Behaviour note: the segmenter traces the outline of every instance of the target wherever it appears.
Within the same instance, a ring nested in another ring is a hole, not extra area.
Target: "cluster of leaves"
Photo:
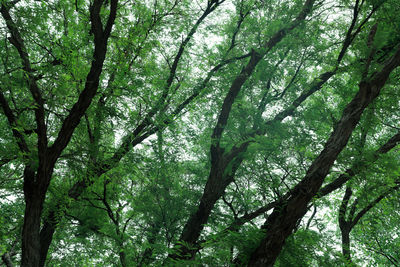
[[[30,205],[27,170],[34,170],[36,179],[41,179],[41,166],[48,166],[40,144],[44,134],[47,148],[58,145],[58,139],[68,139],[49,174],[49,179],[38,214],[40,227],[35,235],[50,247],[41,261],[49,266],[159,266],[163,264],[221,266],[243,265],[252,260],[274,226],[274,220],[292,208],[287,204],[310,173],[310,168],[325,150],[330,138],[347,118],[345,112],[363,85],[374,80],[397,55],[400,37],[399,0],[375,1],[292,1],[226,0],[66,1],[62,0],[42,1],[21,0],[17,1],[1,1],[0,47],[0,252],[4,264],[24,263],[26,223]],[[400,181],[398,141],[400,110],[398,87],[399,70],[394,67],[384,81],[379,96],[366,104],[344,144],[325,173],[318,174],[322,184],[305,205],[304,217],[297,218],[276,262],[276,266],[343,266],[347,264],[400,265],[398,188]],[[98,38],[95,25],[99,21],[102,35],[114,13],[115,17],[109,36]],[[78,117],[69,141],[63,127],[75,114]],[[92,76],[97,71],[98,75],[96,88],[91,98],[83,93],[95,83]],[[347,231],[352,243],[340,242],[344,226],[353,223]],[[84,97],[90,98],[88,107],[74,109]],[[44,115],[45,131],[40,126],[40,109]],[[105,41],[104,58],[98,56],[102,46]],[[40,88],[41,103],[33,89]],[[345,136],[345,128],[339,135]]]

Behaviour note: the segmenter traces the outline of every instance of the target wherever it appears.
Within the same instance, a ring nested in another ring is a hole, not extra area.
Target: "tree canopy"
[[[399,209],[400,163],[400,110],[400,0],[148,0],[142,1],[88,0],[0,0],[0,255],[5,266],[322,266],[400,266]]]

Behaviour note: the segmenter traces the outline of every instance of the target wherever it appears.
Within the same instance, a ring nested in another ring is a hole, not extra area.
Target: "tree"
[[[396,0],[378,1],[274,1],[210,0],[199,3],[185,0],[128,2],[95,0],[89,1],[1,1],[1,62],[0,97],[2,134],[0,159],[1,191],[7,198],[0,205],[6,211],[1,219],[9,218],[0,232],[7,245],[1,248],[3,262],[9,266],[14,262],[27,266],[59,265],[66,261],[79,265],[100,262],[105,265],[138,266],[192,263],[273,266],[288,239],[287,249],[298,247],[298,240],[309,240],[304,249],[316,249],[307,236],[319,236],[309,225],[319,211],[334,202],[334,195],[343,187],[356,189],[351,183],[359,178],[366,186],[374,183],[379,175],[393,176],[398,170],[384,164],[398,160],[395,149],[400,139],[395,124],[399,104],[396,91],[400,49]],[[308,223],[301,221],[313,205],[315,211]],[[289,262],[284,249],[278,264]],[[384,174],[376,174],[370,165],[384,169]],[[335,262],[335,259],[314,258],[319,262]],[[18,212],[24,206],[24,215]]]
[[[348,187],[347,188],[340,207],[338,216],[339,226],[341,231],[342,241],[342,251],[345,258],[351,265],[352,261],[351,259],[350,242],[350,233],[360,220],[365,214],[393,191],[398,189],[400,185],[397,185],[382,193],[372,201],[367,204],[363,209],[356,214],[356,211],[359,200],[357,199],[354,201],[349,210],[346,209],[350,208],[348,206],[352,193],[352,189]]]

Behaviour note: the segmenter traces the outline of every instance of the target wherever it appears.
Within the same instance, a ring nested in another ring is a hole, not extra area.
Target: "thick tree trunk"
[[[168,258],[173,259],[189,259],[193,258],[197,250],[196,243],[208,219],[215,204],[224,193],[225,189],[233,180],[236,171],[244,159],[232,151],[226,153],[220,145],[221,138],[227,124],[232,106],[243,85],[251,75],[260,61],[267,52],[275,46],[304,20],[311,11],[314,4],[315,0],[306,0],[300,12],[293,21],[273,34],[271,38],[262,45],[262,49],[265,49],[264,55],[252,49],[250,61],[243,67],[241,71],[234,80],[225,98],[218,117],[218,120],[211,137],[212,143],[210,150],[211,154],[211,167],[210,174],[198,207],[195,212],[191,215],[184,227],[183,231],[179,240],[181,244],[176,244],[174,253],[170,254]],[[247,150],[248,142],[238,148],[238,151],[243,152]],[[229,169],[229,173],[225,173]]]
[[[59,202],[53,210],[51,210],[45,219],[42,227],[40,233],[40,262],[39,267],[44,267],[48,252],[50,246],[60,218],[60,216],[56,216],[56,211],[60,211],[60,207],[68,204]],[[82,180],[76,182],[72,188],[68,192],[68,197],[72,199],[77,200],[87,187],[91,185],[94,181],[86,182]],[[101,174],[97,169],[94,175],[98,178]]]
[[[348,264],[351,264],[351,260],[350,245],[350,230],[352,229],[343,228],[345,229],[341,229],[342,245],[342,252]]]
[[[352,132],[359,120],[363,110],[372,99],[367,100],[363,98],[363,91],[371,90],[364,85],[360,85],[360,91],[353,100],[346,108],[341,120],[326,144],[324,149],[319,156],[310,167],[305,177],[294,189],[290,198],[281,206],[275,209],[269,217],[266,226],[267,230],[266,237],[252,255],[249,262],[249,266],[273,266],[278,256],[287,237],[293,232],[298,220],[302,218],[307,211],[308,204],[314,195],[317,193],[330,169],[340,152],[345,146]]]
[[[197,250],[195,245],[207,221],[215,204],[223,194],[227,186],[232,180],[233,176],[229,176],[222,174],[226,167],[227,166],[222,167],[217,164],[217,166],[212,167],[209,177],[204,190],[204,193],[197,208],[195,213],[192,214],[185,225],[182,233],[180,239],[186,243],[194,247],[177,245],[176,249],[180,252],[170,255],[170,258],[175,259],[191,259],[195,254]]]
[[[84,89],[80,94],[78,99],[63,122],[54,143],[48,148],[47,127],[45,120],[45,102],[41,95],[41,90],[36,81],[29,58],[29,54],[18,28],[9,12],[9,7],[2,1],[0,12],[11,35],[11,43],[17,50],[22,62],[23,68],[26,73],[28,87],[35,101],[34,111],[37,128],[37,143],[36,148],[31,150],[25,141],[24,137],[15,128],[12,132],[25,159],[28,163],[24,171],[24,182],[25,210],[24,222],[22,234],[22,247],[21,266],[35,267],[45,263],[40,257],[47,248],[41,252],[40,237],[40,231],[41,215],[46,194],[55,164],[57,160],[69,142],[75,129],[88,108],[97,91],[107,50],[107,43],[116,17],[118,0],[110,0],[110,13],[104,26],[100,13],[104,1],[95,0],[90,7],[91,32],[94,36],[94,50],[91,68],[87,76]],[[3,95],[0,95],[0,104],[5,112],[11,127],[15,127],[16,119]],[[37,148],[37,159],[26,155],[31,155]],[[51,238],[51,234],[47,234],[46,240]]]
[[[43,200],[42,202],[39,196],[37,197],[26,201],[24,221],[23,229],[22,234],[22,253],[21,266],[31,267],[35,266],[39,266],[40,252],[40,244],[39,240],[40,222],[41,214],[43,206]]]
[[[25,206],[25,211],[23,228],[22,235],[22,248],[21,267],[34,267],[39,266],[40,256],[40,231],[41,215],[45,198],[45,193],[48,188],[41,188],[36,181],[46,179],[46,177],[39,177],[32,171],[30,167],[26,167],[24,174],[24,184]]]
[[[40,232],[40,256],[39,267],[44,267],[50,245],[52,241],[53,237],[56,227],[56,222],[55,215],[54,211],[51,211],[47,219],[51,218],[55,220],[51,221],[45,221]]]
[[[343,112],[341,119],[335,128],[320,154],[311,165],[302,181],[292,190],[290,198],[283,204],[279,207],[275,208],[269,217],[266,223],[266,236],[251,256],[249,261],[248,266],[273,266],[282,248],[287,237],[292,234],[298,221],[304,216],[307,211],[308,204],[318,191],[330,169],[339,154],[346,145],[364,110],[379,94],[381,89],[385,84],[390,74],[400,63],[400,47],[394,56],[386,63],[381,72],[375,74],[371,80],[360,82],[358,92],[351,102],[347,105]]]

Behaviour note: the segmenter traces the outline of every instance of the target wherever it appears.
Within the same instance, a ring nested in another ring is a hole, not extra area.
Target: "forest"
[[[47,266],[321,266],[400,266],[400,0],[133,0],[0,0],[0,266],[42,267]]]

